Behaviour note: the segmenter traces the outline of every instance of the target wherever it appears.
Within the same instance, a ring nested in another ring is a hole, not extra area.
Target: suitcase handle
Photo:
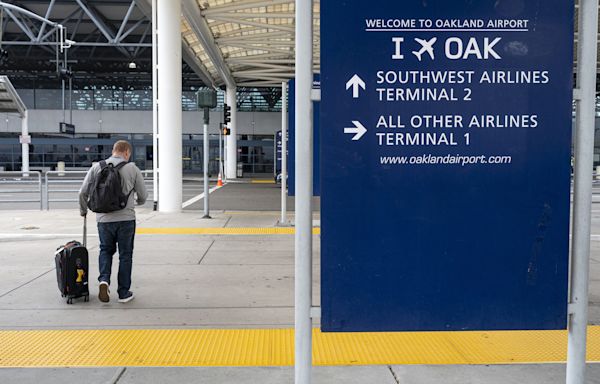
[[[82,219],[84,219],[83,230],[83,246],[86,247],[87,247],[87,215]]]

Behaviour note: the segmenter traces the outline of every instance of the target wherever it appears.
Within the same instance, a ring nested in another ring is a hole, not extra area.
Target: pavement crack
[[[0,299],[1,298],[8,295],[13,292],[31,283],[49,273],[55,270],[55,268],[53,268],[47,271],[20,285],[0,295]]]
[[[120,367],[115,374],[107,383],[108,384],[116,384],[119,382],[126,370],[126,367]]]
[[[198,263],[198,266],[203,261],[205,257],[208,253],[214,244],[215,243],[215,239],[214,241],[213,239],[211,243],[204,253]]]
[[[229,216],[229,217],[225,223],[224,222],[223,228],[227,227],[228,224],[232,218],[232,216]]]
[[[400,382],[396,374],[393,370],[392,366],[390,365],[387,366],[396,383],[396,384],[400,384]]]

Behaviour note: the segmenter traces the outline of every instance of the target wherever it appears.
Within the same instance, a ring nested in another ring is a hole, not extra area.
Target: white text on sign
[[[444,43],[444,54],[447,59],[454,60],[466,60],[471,58],[475,58],[479,60],[484,60],[493,59],[498,60],[502,58],[493,48],[501,41],[501,37],[490,38],[486,37],[479,39],[472,37],[465,41],[459,37],[448,37]],[[426,53],[431,60],[435,60],[435,51],[437,38],[426,39],[416,38],[413,40],[419,45],[412,52],[420,62],[424,58]],[[402,49],[405,39],[402,37],[392,37],[391,41],[395,47],[391,58],[395,60],[401,60],[405,58]]]

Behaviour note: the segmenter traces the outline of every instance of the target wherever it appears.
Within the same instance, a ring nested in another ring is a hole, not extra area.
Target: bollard
[[[59,161],[56,168],[59,173],[58,172],[58,176],[65,176],[65,172],[64,174],[65,168],[65,162],[63,161]]]

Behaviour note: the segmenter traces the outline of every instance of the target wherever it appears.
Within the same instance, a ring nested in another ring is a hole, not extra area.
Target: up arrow
[[[359,87],[363,89],[364,90],[366,90],[366,85],[362,79],[356,74],[346,83],[346,87],[347,91],[351,86],[352,88],[353,98],[358,98],[359,96]]]
[[[353,138],[351,139],[354,141],[359,140],[367,131],[367,129],[358,121],[352,121],[354,127],[348,127],[344,128],[344,133],[347,134],[354,134]]]

